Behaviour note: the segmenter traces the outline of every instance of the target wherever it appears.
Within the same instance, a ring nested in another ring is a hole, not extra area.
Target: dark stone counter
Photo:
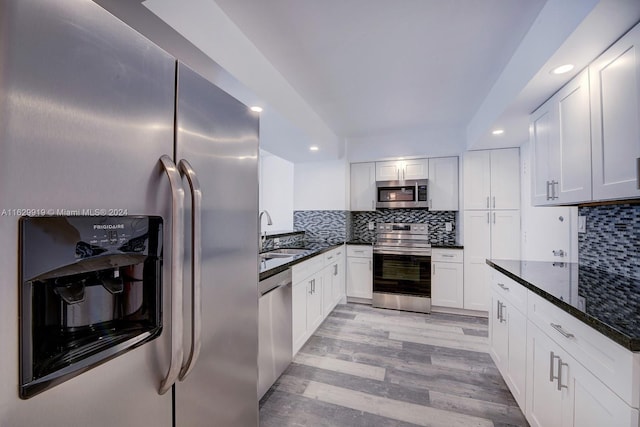
[[[631,351],[640,351],[640,279],[621,275],[573,263],[511,260],[493,260],[486,260],[487,264],[596,330]]]

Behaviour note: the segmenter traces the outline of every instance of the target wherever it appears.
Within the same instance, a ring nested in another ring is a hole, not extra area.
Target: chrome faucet
[[[264,246],[266,241],[266,230],[263,232],[261,231],[262,227],[262,217],[265,213],[267,217],[267,225],[271,225],[273,224],[270,215],[267,210],[264,210],[259,213],[259,227],[260,247],[260,251],[264,250]]]

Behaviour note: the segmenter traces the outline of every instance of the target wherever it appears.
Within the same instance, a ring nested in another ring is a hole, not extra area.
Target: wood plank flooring
[[[260,427],[285,427],[289,426],[328,427],[501,426],[529,426],[489,355],[487,320],[473,317],[439,314],[428,315],[375,308],[359,304],[338,305],[297,355],[293,362],[260,402]]]

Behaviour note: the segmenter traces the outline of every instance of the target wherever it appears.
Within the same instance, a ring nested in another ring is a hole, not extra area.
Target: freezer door
[[[196,173],[202,190],[201,233],[202,320],[201,351],[192,372],[175,386],[176,400],[176,426],[250,427],[258,425],[257,379],[258,311],[257,281],[258,277],[257,249],[258,175],[258,117],[244,105],[184,65],[178,63],[176,162],[185,158]],[[191,292],[185,292],[185,360],[191,346],[190,331]],[[185,201],[186,229],[190,229],[189,201]],[[189,289],[189,268],[185,266],[185,290]],[[185,195],[190,191],[184,178]],[[184,266],[191,265],[188,259]]]
[[[20,215],[94,215],[103,212],[107,215],[158,215],[163,217],[165,230],[171,230],[170,188],[158,160],[164,153],[173,156],[173,135],[175,72],[175,60],[90,0],[5,0],[0,3],[0,163],[0,240],[3,244],[0,257],[0,344],[0,426],[171,426],[172,408],[171,393],[159,396],[158,387],[168,368],[167,332],[170,328],[169,299],[164,295],[163,331],[160,337],[27,400],[18,397],[18,220]],[[168,261],[171,242],[165,232],[163,257]],[[168,288],[169,262],[163,266],[164,292]]]

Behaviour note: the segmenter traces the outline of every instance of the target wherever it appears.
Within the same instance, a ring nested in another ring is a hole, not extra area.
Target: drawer
[[[640,408],[640,353],[631,352],[551,303],[531,291],[528,291],[528,317],[534,323],[553,340],[613,391],[629,405],[634,408]]]
[[[522,285],[503,274],[491,268],[491,290],[501,297],[510,302],[512,306],[513,306],[523,313],[527,313],[527,304],[528,290]]]
[[[347,257],[354,257],[371,258],[373,254],[373,247],[368,245],[347,245]]]
[[[324,254],[321,254],[297,264],[292,267],[292,279],[293,285],[316,273],[324,268]]]
[[[324,253],[324,265],[326,266],[338,261],[343,252],[343,248],[341,245],[341,247],[333,249],[329,251]]]
[[[457,249],[449,249],[433,248],[432,251],[432,262],[442,262],[463,263],[463,250]]]

